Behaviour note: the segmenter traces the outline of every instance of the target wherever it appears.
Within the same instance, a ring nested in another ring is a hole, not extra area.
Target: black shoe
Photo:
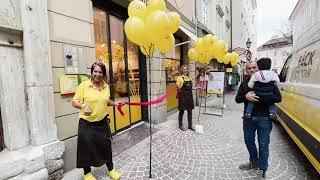
[[[186,130],[183,126],[179,126],[179,127],[181,131],[186,131]]]
[[[244,119],[250,119],[251,117],[251,113],[245,113],[244,115]]]
[[[193,131],[194,131],[196,130],[192,127],[189,127],[187,128]]]
[[[263,176],[261,177],[266,178],[266,172],[267,170],[258,169],[257,172],[257,174]]]
[[[239,167],[239,169],[244,170],[258,169],[258,167],[254,164],[250,162],[249,163],[243,164],[242,163]]]

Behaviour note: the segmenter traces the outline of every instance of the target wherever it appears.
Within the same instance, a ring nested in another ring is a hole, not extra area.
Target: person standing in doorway
[[[194,104],[192,90],[192,80],[190,76],[189,75],[189,67],[186,65],[182,65],[181,68],[181,75],[177,78],[176,83],[178,90],[178,101],[179,117],[178,115],[179,126],[180,130],[185,131],[187,131],[186,130],[183,125],[183,115],[185,110],[187,110],[188,116],[188,129],[194,131],[194,129],[192,126],[192,111],[194,108]]]
[[[272,121],[269,117],[269,105],[274,103],[281,102],[282,97],[280,92],[278,88],[276,87],[273,92],[274,95],[266,98],[259,97],[255,94],[253,90],[248,87],[248,83],[250,79],[251,75],[258,71],[257,63],[255,61],[251,61],[246,64],[246,69],[247,75],[246,79],[240,86],[237,94],[235,100],[238,103],[244,103],[244,113],[247,108],[248,102],[254,102],[255,105],[250,118],[243,118],[243,124],[244,138],[247,149],[249,153],[250,158],[248,163],[242,164],[238,167],[243,170],[247,170],[256,169],[259,175],[260,175],[264,178],[266,177],[266,173],[268,166],[270,135],[272,128]],[[259,150],[258,152],[255,142],[255,136],[257,131]]]
[[[116,180],[120,178],[120,174],[113,168],[111,140],[111,133],[109,123],[110,119],[108,118],[107,105],[116,106],[119,104],[110,100],[110,90],[108,85],[104,80],[106,77],[106,69],[103,63],[99,62],[95,62],[91,67],[91,79],[81,83],[77,89],[71,106],[80,109],[79,118],[77,150],[77,168],[83,168],[84,172],[84,180],[95,180],[95,178],[91,171],[91,166],[99,167],[106,163],[108,170],[107,175]]]

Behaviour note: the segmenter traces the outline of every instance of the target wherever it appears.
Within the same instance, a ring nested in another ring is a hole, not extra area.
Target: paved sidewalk
[[[248,161],[248,154],[243,141],[241,110],[242,105],[238,105],[234,103],[234,94],[230,94],[226,96],[226,101],[227,108],[224,113],[223,117],[201,114],[201,123],[204,127],[204,134],[197,134],[189,130],[184,132],[179,130],[177,126],[177,113],[168,117],[168,121],[155,127],[160,130],[153,135],[152,143],[152,179],[188,179],[192,180],[215,179],[259,179],[254,171],[243,171],[238,169],[238,165]],[[282,128],[275,124],[272,131],[269,162],[269,169],[267,173],[267,179],[320,179],[312,166]],[[147,138],[114,158],[115,168],[119,169],[122,174],[122,179],[148,179],[149,175],[149,138]],[[81,179],[82,175],[82,170],[77,169],[65,175],[64,179]],[[106,166],[92,169],[98,179],[108,179],[105,174]],[[198,113],[198,109],[193,110],[193,117],[195,125]],[[185,116],[185,127],[187,121]]]

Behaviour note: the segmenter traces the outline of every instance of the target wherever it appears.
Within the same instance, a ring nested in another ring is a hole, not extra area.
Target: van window
[[[286,59],[285,64],[284,64],[279,76],[280,82],[285,82],[289,71],[288,72],[292,59],[292,55],[291,55]]]

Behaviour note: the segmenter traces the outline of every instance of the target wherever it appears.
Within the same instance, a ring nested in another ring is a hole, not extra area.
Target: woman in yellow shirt
[[[106,164],[108,170],[107,175],[114,179],[120,179],[120,174],[113,168],[111,139],[110,141],[111,134],[107,109],[108,105],[116,106],[119,104],[110,100],[110,90],[108,85],[104,80],[106,77],[106,69],[103,63],[99,62],[95,62],[91,67],[91,79],[80,84],[73,99],[72,106],[80,110],[79,117],[77,151],[77,168],[83,168],[85,176],[84,180],[94,180],[96,179],[91,172],[91,166],[97,167]]]
[[[187,130],[183,127],[183,122],[182,122],[184,111],[187,110],[188,114],[188,129],[195,131],[194,130],[192,126],[192,109],[194,109],[194,104],[192,90],[192,80],[190,76],[189,75],[189,69],[187,65],[182,65],[181,68],[181,74],[177,79],[176,84],[178,88],[178,94],[179,92],[178,100],[178,104],[179,114],[178,118],[179,124],[179,128],[183,131]]]

